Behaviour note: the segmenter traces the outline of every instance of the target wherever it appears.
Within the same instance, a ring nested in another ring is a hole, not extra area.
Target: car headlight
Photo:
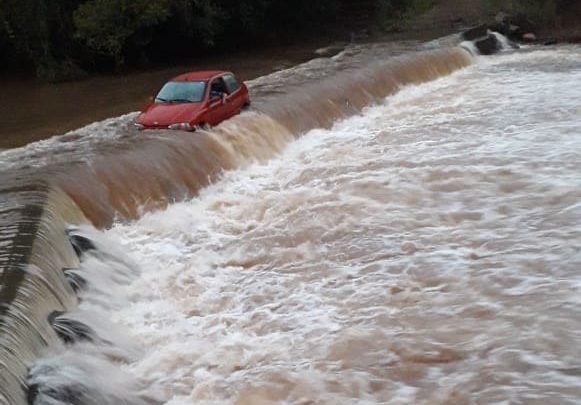
[[[191,130],[192,128],[192,127],[189,123],[185,122],[186,123],[178,123],[169,125],[168,128],[172,130]]]
[[[140,130],[144,129],[146,127],[144,126],[145,125],[135,122],[133,123],[136,128]]]

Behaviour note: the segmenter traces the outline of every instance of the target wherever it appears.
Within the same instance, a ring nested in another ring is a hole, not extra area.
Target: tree
[[[72,11],[76,8],[80,0],[62,0],[53,2],[46,0],[0,0],[0,20],[7,38],[15,51],[26,57],[35,68],[37,77],[51,81],[74,78],[83,74],[70,57],[71,53],[70,49],[71,43],[70,33]]]
[[[112,57],[117,65],[123,64],[125,52],[131,47],[141,50],[151,41],[151,29],[168,18],[170,13],[168,0],[91,0],[79,6],[74,13],[74,20],[76,28],[76,37],[85,43],[92,49],[105,55]]]
[[[240,46],[250,48],[262,43],[296,39],[298,33],[319,30],[323,22],[331,19],[341,0],[212,0],[0,0],[0,53],[21,55],[25,58],[9,58],[21,65],[35,66],[37,76],[50,80],[73,78],[79,74],[78,65],[90,71],[154,58],[163,61],[192,56],[209,49],[234,49]]]
[[[433,0],[375,0],[376,13],[379,26],[386,31],[400,31],[404,29],[409,19],[425,12],[431,8],[433,4]]]

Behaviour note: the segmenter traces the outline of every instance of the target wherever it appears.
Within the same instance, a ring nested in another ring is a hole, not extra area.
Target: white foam
[[[483,402],[573,399],[578,386],[578,378],[562,378],[562,371],[578,367],[579,350],[573,331],[578,330],[579,255],[574,256],[581,224],[575,208],[579,198],[579,85],[581,72],[573,64],[581,62],[579,47],[500,56],[434,82],[405,88],[381,106],[369,108],[362,115],[342,121],[329,130],[315,130],[290,145],[278,159],[230,173],[193,200],[144,217],[135,224],[115,227],[110,233],[122,239],[144,270],[130,288],[130,303],[114,317],[131,329],[146,355],[131,365],[129,370],[157,390],[169,404],[206,403],[316,402],[321,403],[443,403],[480,398]]]
[[[98,249],[85,254],[80,272],[90,282],[78,314],[70,315],[104,335],[110,319],[113,347],[83,343],[43,360],[49,371],[34,374],[58,387],[76,381],[93,393],[98,403],[141,403],[149,398],[169,404],[348,403],[437,403],[468,402],[477,397],[484,402],[541,400],[565,402],[577,398],[580,351],[574,331],[579,330],[580,257],[576,241],[581,240],[579,163],[581,159],[579,97],[581,49],[571,47],[499,56],[430,83],[402,88],[399,93],[328,130],[314,130],[291,144],[276,159],[229,173],[194,199],[145,216],[134,224],[118,225],[104,234],[86,228],[76,231],[94,241]],[[110,368],[117,349],[121,362],[117,369]]]

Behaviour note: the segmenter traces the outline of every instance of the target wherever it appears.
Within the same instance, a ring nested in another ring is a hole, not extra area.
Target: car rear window
[[[223,76],[225,82],[230,92],[230,93],[234,92],[240,88],[240,86],[238,82],[234,76],[230,74]]]
[[[206,84],[204,81],[170,81],[164,85],[156,97],[156,102],[199,102],[203,100],[205,92]]]

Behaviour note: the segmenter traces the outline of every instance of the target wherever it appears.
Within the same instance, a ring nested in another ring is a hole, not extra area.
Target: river
[[[107,231],[86,230],[104,254],[89,255],[82,270],[94,287],[86,291],[77,316],[112,344],[83,343],[54,354],[38,366],[36,382],[53,379],[98,387],[103,403],[118,403],[110,398],[133,398],[127,403],[208,404],[574,404],[581,398],[581,46],[531,47],[487,57],[476,57],[444,74],[442,70],[431,80],[400,80],[387,95],[350,116],[319,108],[319,126],[310,115],[268,99],[259,107],[276,119],[262,138],[246,138],[262,144],[248,152],[238,141],[230,144],[229,154],[246,157],[224,165],[227,170],[184,201],[168,204],[125,221],[122,214]],[[343,54],[333,61],[316,61],[251,83],[256,93],[293,101],[295,80],[319,82],[332,69],[351,74],[352,63],[339,58],[374,58],[386,48],[377,46]],[[20,169],[23,157],[40,166],[59,139],[3,153],[6,167]],[[128,140],[115,134],[131,116],[98,125],[102,138]],[[94,125],[80,144],[80,150],[93,151],[96,134]],[[402,54],[418,44],[406,44],[393,53]],[[340,75],[332,88],[346,91]],[[256,112],[240,118],[256,123]],[[410,58],[399,64],[409,74]],[[302,122],[289,131],[291,119]],[[448,57],[465,58],[466,50]],[[310,126],[301,137],[291,136]]]
[[[115,75],[102,75],[75,82],[53,83],[39,83],[29,78],[0,78],[3,101],[0,105],[0,115],[5,118],[0,130],[0,149],[18,147],[53,136],[77,129],[90,123],[140,109],[149,102],[147,98],[157,93],[165,81],[186,71],[212,69],[229,69],[235,71],[241,80],[248,80],[304,62],[316,56],[315,51],[322,41],[318,40],[313,43],[300,46],[289,46],[272,49],[237,51],[219,55],[206,55],[191,61],[184,61],[169,67],[162,67],[139,72],[126,72]]]

